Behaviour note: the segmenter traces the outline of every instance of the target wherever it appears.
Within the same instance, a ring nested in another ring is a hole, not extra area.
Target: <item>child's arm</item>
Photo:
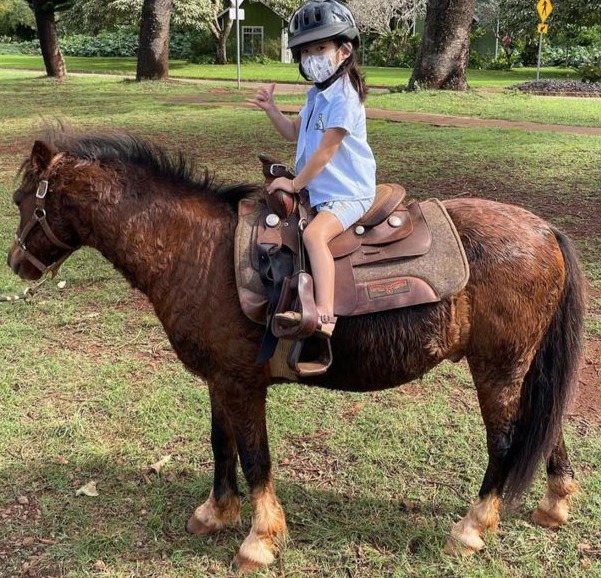
[[[326,130],[319,146],[311,156],[306,164],[295,178],[291,180],[285,177],[281,177],[274,180],[267,188],[268,194],[276,190],[282,190],[292,193],[298,192],[309,184],[323,169],[335,154],[347,133],[345,129],[339,128],[330,128]]]
[[[273,94],[275,87],[275,83],[260,88],[257,91],[255,99],[244,99],[248,102],[254,104],[265,111],[267,115],[278,132],[288,141],[293,142],[297,140],[299,131],[300,121],[300,115],[293,120],[285,116],[276,106],[273,98]]]

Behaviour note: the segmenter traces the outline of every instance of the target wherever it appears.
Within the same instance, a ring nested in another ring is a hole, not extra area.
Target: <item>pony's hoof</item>
[[[463,522],[459,522],[452,531],[444,547],[444,553],[453,556],[470,556],[478,552],[484,548],[484,542],[478,533],[474,528],[464,527]]]
[[[531,518],[534,523],[540,526],[547,528],[556,528],[564,524],[567,520],[567,515],[559,515],[557,516],[551,515],[555,512],[548,512],[538,507],[532,514]]]
[[[238,553],[234,559],[235,566],[236,565],[241,573],[248,573],[253,572],[259,569],[265,565],[250,559]]]
[[[445,544],[444,549],[444,553],[451,556],[460,557],[467,557],[474,554],[478,551],[464,544],[453,538],[448,538]]]
[[[215,526],[211,526],[202,522],[194,515],[192,515],[186,524],[186,532],[193,535],[206,535],[214,533],[219,530]]]
[[[241,572],[250,572],[262,567],[267,566],[274,562],[276,549],[272,540],[259,539],[252,530],[240,547],[239,551],[234,560]]]

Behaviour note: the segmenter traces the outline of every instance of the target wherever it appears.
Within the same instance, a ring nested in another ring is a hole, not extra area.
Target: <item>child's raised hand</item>
[[[260,87],[257,91],[254,99],[245,99],[245,101],[254,104],[265,111],[267,111],[272,108],[276,106],[273,97],[273,93],[276,85],[277,84],[273,83],[268,85]]]

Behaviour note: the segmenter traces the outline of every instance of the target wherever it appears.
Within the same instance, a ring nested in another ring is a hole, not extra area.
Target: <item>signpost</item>
[[[229,9],[229,15],[230,19],[235,19],[236,23],[236,40],[237,62],[237,87],[239,91],[241,87],[240,49],[240,20],[244,20],[245,16],[244,10],[239,7],[244,0],[230,0],[230,3],[233,7]]]
[[[553,5],[551,0],[538,0],[536,7],[540,18],[540,22],[537,28],[539,35],[538,59],[537,64],[537,73],[536,80],[538,81],[540,77],[540,70],[542,47],[543,35],[548,34],[548,26],[545,22],[553,10]]]

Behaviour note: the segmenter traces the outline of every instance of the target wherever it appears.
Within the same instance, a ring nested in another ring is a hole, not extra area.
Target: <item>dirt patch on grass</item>
[[[578,388],[576,398],[570,411],[570,415],[583,418],[590,423],[597,426],[601,426],[601,340],[589,340],[586,344],[585,349],[585,353],[581,364]]]

